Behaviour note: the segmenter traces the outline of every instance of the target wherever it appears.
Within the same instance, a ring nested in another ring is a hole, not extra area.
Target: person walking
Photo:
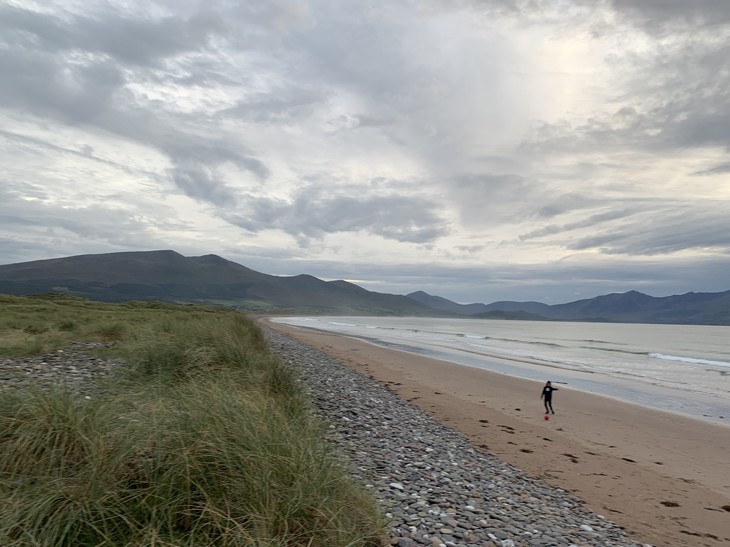
[[[552,395],[553,391],[557,391],[559,389],[552,387],[550,380],[549,382],[548,380],[542,391],[541,398],[544,402],[545,408],[545,413],[548,414],[550,413],[555,414],[552,404]]]

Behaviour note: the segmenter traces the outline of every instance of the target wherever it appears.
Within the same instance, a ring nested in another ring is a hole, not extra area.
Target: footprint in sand
[[[561,455],[568,457],[572,463],[578,463],[579,460],[578,459],[576,456],[569,453],[565,453]]]

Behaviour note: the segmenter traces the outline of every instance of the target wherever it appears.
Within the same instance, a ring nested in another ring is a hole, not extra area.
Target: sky
[[[730,3],[726,0],[267,0],[0,0],[0,265],[84,254],[171,249],[187,256],[214,254],[272,276],[310,274],[325,280],[345,279],[373,291],[400,294],[421,290],[462,303],[533,300],[553,304],[635,289],[653,296],[730,290]]]

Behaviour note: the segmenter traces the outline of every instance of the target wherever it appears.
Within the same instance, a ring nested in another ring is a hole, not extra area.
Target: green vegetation
[[[38,389],[0,391],[0,546],[296,546],[325,547],[382,545],[385,524],[372,499],[351,480],[336,452],[324,440],[323,427],[313,416],[309,403],[289,369],[269,354],[260,331],[248,318],[226,309],[148,303],[107,304],[66,297],[0,297],[0,355],[20,356],[64,347],[72,341],[111,340],[114,346],[97,351],[125,359],[128,365],[88,400],[61,388],[49,391]]]
[[[45,292],[63,293],[100,301],[121,303],[136,299],[233,307],[261,313],[296,311],[300,313],[363,315],[433,315],[433,310],[407,297],[370,292],[354,284],[343,281],[324,281],[308,275],[286,277],[264,274],[214,255],[185,257],[173,251],[145,251],[84,255],[14,264],[0,265],[0,294],[29,295]]]

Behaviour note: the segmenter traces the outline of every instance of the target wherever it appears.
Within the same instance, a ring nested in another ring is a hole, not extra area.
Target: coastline
[[[461,432],[477,446],[532,475],[581,497],[589,508],[623,526],[643,541],[656,545],[673,545],[691,540],[695,545],[719,545],[730,540],[730,475],[726,472],[730,443],[727,427],[565,388],[554,394],[556,414],[545,421],[540,399],[541,383],[385,348],[354,338],[271,322],[263,318],[267,326],[321,350],[364,375],[372,378],[443,423]]]

